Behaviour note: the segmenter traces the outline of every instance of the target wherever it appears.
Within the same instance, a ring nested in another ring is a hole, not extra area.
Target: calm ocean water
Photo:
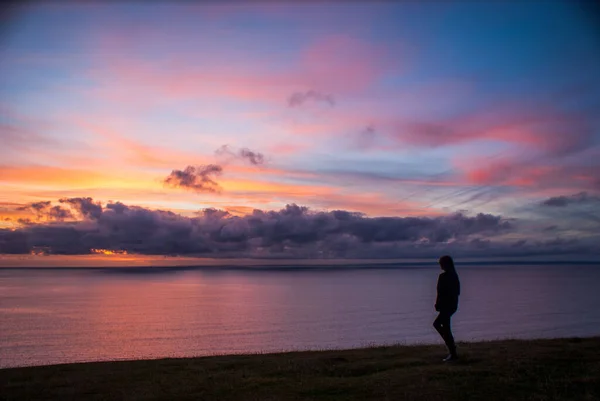
[[[0,367],[6,367],[88,361],[169,357],[306,349],[344,348],[375,344],[408,343],[442,343],[432,327],[437,268],[417,267],[390,269],[244,271],[240,270],[102,269],[0,270]],[[600,335],[600,265],[555,266],[509,266],[459,267],[462,289],[459,309],[454,319],[454,332],[458,341],[505,338],[529,338]]]

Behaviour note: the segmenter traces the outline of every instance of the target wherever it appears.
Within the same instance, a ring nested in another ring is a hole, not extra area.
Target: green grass
[[[521,341],[513,340],[459,344],[460,361],[448,365],[441,362],[445,349],[442,345],[377,347],[337,351],[326,351],[133,361],[105,362],[4,369],[0,369],[0,400],[311,400],[600,400],[600,337],[586,338]]]

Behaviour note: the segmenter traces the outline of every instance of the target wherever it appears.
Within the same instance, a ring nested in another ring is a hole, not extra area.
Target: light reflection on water
[[[418,267],[398,269],[312,270],[290,271],[138,270],[0,270],[0,367],[47,364],[81,361],[192,356],[212,354],[353,347],[372,344],[407,343],[442,343],[430,325],[435,315],[433,307],[438,269]],[[462,286],[459,312],[454,320],[454,331],[458,340],[583,336],[600,335],[600,293],[596,290],[600,277],[600,266],[504,266],[466,267],[459,270]]]

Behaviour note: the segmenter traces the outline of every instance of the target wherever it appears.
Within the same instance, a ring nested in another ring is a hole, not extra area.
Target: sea
[[[228,267],[42,268],[38,269],[0,268],[0,368],[80,362],[202,356],[227,354],[334,349],[397,344],[439,344],[443,354],[443,343],[431,325],[436,315],[434,305],[439,267],[427,265],[390,265],[380,266],[359,265],[348,269],[343,266]],[[458,341],[600,336],[600,264],[582,263],[489,264],[457,266],[462,288],[458,312],[453,317],[453,332]]]

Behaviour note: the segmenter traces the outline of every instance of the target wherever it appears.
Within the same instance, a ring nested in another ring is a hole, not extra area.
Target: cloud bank
[[[96,248],[150,255],[189,255],[219,257],[349,258],[390,258],[435,256],[442,252],[451,252],[456,255],[482,256],[501,255],[505,256],[577,252],[592,252],[593,247],[579,241],[559,238],[543,241],[534,241],[523,239],[517,241],[504,239],[507,234],[515,233],[518,228],[511,220],[492,214],[480,214],[469,216],[459,213],[435,217],[367,217],[362,214],[343,210],[315,211],[293,204],[277,211],[256,210],[245,216],[234,216],[223,210],[203,209],[194,217],[186,217],[173,212],[126,205],[119,202],[102,205],[90,198],[71,198],[60,200],[72,216],[78,216],[78,220],[65,221],[52,214],[51,202],[43,204],[42,212],[49,221],[27,223],[16,229],[0,229],[0,254],[23,254],[42,251],[53,254],[88,254]],[[38,207],[39,203],[28,207]]]

